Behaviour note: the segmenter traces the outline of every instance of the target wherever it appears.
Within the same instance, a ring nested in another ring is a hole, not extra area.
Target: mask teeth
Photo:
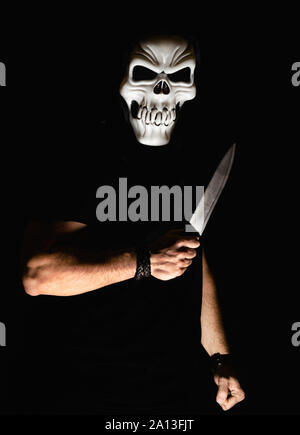
[[[163,125],[167,126],[176,121],[177,114],[176,112],[176,108],[169,109],[165,107],[161,111],[154,107],[148,109],[145,105],[141,104],[138,109],[136,118],[141,120],[147,125],[154,125],[158,126]]]

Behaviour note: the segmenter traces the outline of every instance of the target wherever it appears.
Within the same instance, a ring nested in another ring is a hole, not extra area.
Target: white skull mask
[[[126,74],[120,86],[120,93],[126,102],[129,110],[129,118],[136,138],[141,144],[158,146],[168,144],[180,109],[185,102],[194,98],[196,94],[196,88],[194,82],[194,72],[196,64],[194,50],[183,38],[173,37],[157,37],[142,41],[132,52]]]

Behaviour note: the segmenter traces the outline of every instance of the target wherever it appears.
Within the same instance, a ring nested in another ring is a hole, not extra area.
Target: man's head
[[[196,94],[196,89],[194,81],[194,74],[196,61],[194,49],[188,41],[180,37],[174,36],[154,36],[140,41],[131,53],[126,73],[120,85],[120,93],[126,102],[129,112],[129,119],[137,140],[141,143],[147,145],[158,146],[167,144],[170,140],[180,109],[185,102],[194,98]]]

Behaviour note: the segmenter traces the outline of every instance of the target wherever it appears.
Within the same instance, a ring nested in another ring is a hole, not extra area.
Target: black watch
[[[232,359],[233,359],[231,354],[224,354],[216,353],[212,355],[210,359],[211,363],[211,369],[214,374],[220,369],[227,366],[232,366]]]

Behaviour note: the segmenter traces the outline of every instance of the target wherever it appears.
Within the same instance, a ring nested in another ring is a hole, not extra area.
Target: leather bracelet
[[[226,367],[227,366],[231,366],[232,364],[232,355],[230,354],[224,354],[216,353],[212,355],[210,359],[211,363],[211,369],[214,375],[219,369]]]
[[[137,267],[136,269],[135,280],[140,280],[143,278],[147,278],[151,276],[151,275],[150,254],[148,249],[144,247],[137,247],[136,250]]]

